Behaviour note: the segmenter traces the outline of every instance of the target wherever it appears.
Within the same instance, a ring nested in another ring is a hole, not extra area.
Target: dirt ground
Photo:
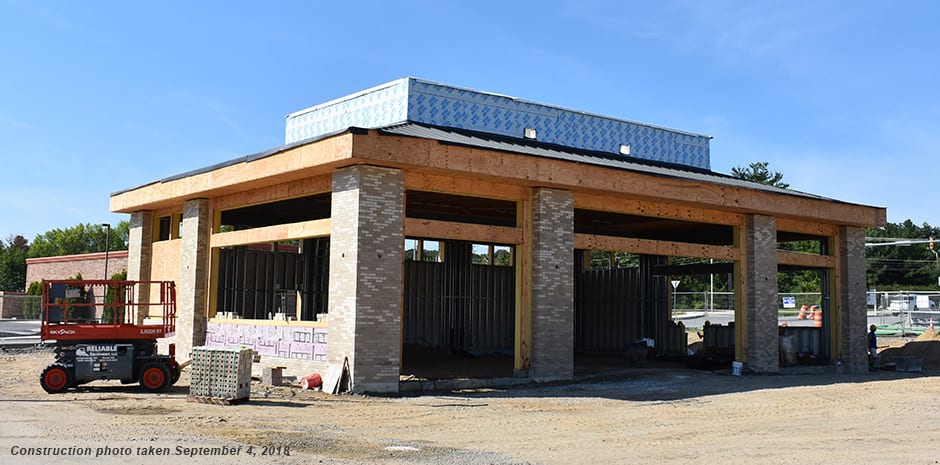
[[[266,387],[254,382],[249,403],[227,406],[187,402],[188,377],[185,371],[179,383],[164,394],[146,394],[133,385],[97,381],[64,394],[48,395],[38,386],[39,373],[53,359],[50,351],[0,352],[0,464],[198,464],[206,463],[363,464],[524,464],[636,463],[683,464],[707,462],[719,464],[940,464],[940,339],[934,332],[913,341],[884,341],[885,363],[895,356],[917,353],[925,359],[923,373],[877,371],[860,374],[758,375],[731,376],[730,370],[700,371],[651,362],[614,377],[568,384],[527,386],[502,390],[486,389],[396,397],[346,395],[334,396],[292,387]],[[51,455],[22,455],[37,450]]]

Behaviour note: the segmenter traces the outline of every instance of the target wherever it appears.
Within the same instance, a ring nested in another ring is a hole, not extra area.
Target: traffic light
[[[930,250],[934,250],[934,237],[932,236],[930,237],[929,248]]]

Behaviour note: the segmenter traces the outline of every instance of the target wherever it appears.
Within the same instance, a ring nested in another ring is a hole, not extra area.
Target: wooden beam
[[[214,290],[219,289],[218,284],[220,280],[219,272],[220,268],[220,248],[210,247],[209,286],[210,290]],[[210,319],[215,317],[217,313],[218,301],[218,296],[219,292],[213,292],[209,291],[207,317]],[[212,215],[212,222],[210,226],[210,238],[211,236],[211,231],[219,231],[221,220],[221,210],[215,209],[213,204]]]
[[[842,307],[844,302],[842,298],[843,286],[842,274],[845,261],[842,255],[843,251],[840,245],[842,241],[841,234],[837,233],[829,238],[828,248],[838,266],[833,266],[828,274],[829,282],[829,307],[823,310],[828,312],[828,326],[822,329],[828,331],[830,338],[830,355],[832,359],[840,358],[844,356],[841,346],[843,332],[842,317],[846,310]]]
[[[527,195],[527,189],[518,185],[492,182],[483,180],[436,175],[411,171],[405,171],[404,176],[405,189],[412,190],[433,192],[505,200],[519,201]]]
[[[446,177],[460,178],[459,182],[438,184],[437,189],[454,191],[514,198],[519,191],[506,185],[520,188],[540,186],[566,189],[581,194],[621,196],[621,208],[633,201],[644,201],[643,206],[626,211],[644,209],[654,216],[704,218],[710,211],[722,213],[713,220],[721,224],[735,224],[732,214],[755,213],[806,222],[865,227],[883,226],[886,222],[886,209],[686,179],[669,177],[595,165],[441,143],[437,141],[405,136],[381,135],[375,130],[364,134],[346,133],[295,147],[261,158],[238,162],[205,172],[135,188],[111,197],[110,211],[128,213],[142,209],[157,210],[179,204],[189,198],[198,197],[213,198],[329,174],[338,167],[360,163],[399,168],[428,177],[412,176],[412,182],[430,188]],[[661,203],[670,203],[671,207],[647,208]],[[682,206],[696,208],[683,214]],[[588,203],[607,209],[582,199],[581,207]]]
[[[585,193],[574,193],[575,209],[584,209],[642,216],[657,217],[714,224],[733,225],[741,224],[743,215],[736,213],[693,206],[686,204],[656,202],[623,197],[617,194],[613,195],[601,195]]]
[[[811,198],[728,185],[651,174],[596,165],[447,144],[408,136],[382,135],[375,131],[354,135],[353,156],[356,161],[403,168],[441,175],[446,174],[503,183],[516,183],[527,187],[542,186],[599,194],[621,193],[652,202],[672,202],[716,210],[810,219],[833,224],[842,224],[866,227],[880,226],[886,223],[886,210],[882,208]]]
[[[229,194],[213,199],[216,210],[227,210],[235,208],[240,208],[277,201],[317,194],[332,191],[332,176],[327,174],[302,179]]]
[[[719,259],[724,260],[738,260],[740,254],[737,248],[726,246],[721,246],[630,238],[584,234],[575,234],[574,241],[577,249],[622,251],[641,254],[668,256],[678,256]]]
[[[693,275],[722,274],[733,273],[734,269],[733,263],[729,262],[723,262],[721,263],[699,263],[680,265],[654,265],[652,269],[654,276],[683,275]]]
[[[143,209],[155,210],[176,204],[182,204],[186,199],[198,197],[212,198],[259,188],[275,184],[280,184],[331,173],[335,167],[352,164],[351,158],[353,134],[348,132],[288,149],[282,152],[251,160],[247,159],[204,172],[165,181],[160,181],[113,195],[110,201],[110,211],[128,213]]]
[[[798,219],[786,218],[776,218],[777,230],[781,231],[821,236],[830,237],[835,236],[838,231],[838,225],[827,223],[815,222]]]
[[[778,265],[787,265],[814,268],[831,268],[834,266],[833,257],[829,256],[805,253],[785,251],[778,250],[777,255],[777,261]]]
[[[520,244],[523,240],[522,228],[474,224],[413,218],[405,218],[404,225],[404,234],[409,237],[417,237],[458,240],[502,244]]]
[[[529,370],[531,358],[531,322],[532,318],[531,303],[532,291],[531,287],[532,265],[532,203],[531,193],[519,202],[517,210],[517,227],[522,230],[524,240],[517,250],[515,265],[515,303],[514,336],[514,369],[520,371]]]
[[[210,244],[211,248],[224,247],[298,239],[329,236],[331,231],[331,219],[320,219],[302,222],[269,226],[237,231],[211,234]]]
[[[748,324],[747,311],[748,293],[753,291],[748,286],[747,276],[750,271],[745,255],[744,248],[749,246],[745,225],[743,224],[734,228],[734,247],[740,252],[741,257],[733,262],[734,268],[733,280],[734,284],[734,316],[735,326],[734,330],[735,338],[735,361],[747,362],[748,347],[747,330]]]

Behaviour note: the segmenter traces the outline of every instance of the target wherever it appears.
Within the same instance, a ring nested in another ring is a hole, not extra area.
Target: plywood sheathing
[[[336,168],[356,164],[370,164],[404,169],[410,182],[432,187],[439,182],[441,192],[450,187],[476,195],[494,195],[501,198],[517,198],[519,187],[552,187],[575,192],[579,206],[599,205],[597,196],[614,196],[621,210],[631,210],[635,213],[705,219],[722,224],[739,224],[736,214],[755,213],[779,217],[784,225],[792,225],[798,229],[814,229],[801,223],[821,223],[871,227],[886,224],[886,211],[882,208],[788,195],[685,179],[671,178],[599,166],[475,148],[443,144],[433,140],[380,134],[374,130],[364,134],[344,133],[249,162],[239,163],[177,179],[152,184],[112,196],[111,211],[130,212],[144,209],[155,210],[180,203],[187,198],[224,196],[329,174]],[[626,207],[630,202],[639,202],[638,207]],[[493,190],[496,185],[511,186]]]
[[[597,194],[625,194],[637,200],[664,201],[737,213],[755,213],[776,216],[816,220],[834,224],[865,226],[876,226],[886,223],[885,209],[860,205],[774,193],[739,187],[714,184],[706,182],[660,176],[565,161],[444,144],[429,140],[379,134],[371,130],[368,134],[357,135],[353,147],[355,161],[387,165],[434,173],[457,172],[450,174],[484,180],[500,180],[526,186],[545,186]]]
[[[215,169],[165,181],[160,181],[113,195],[110,204],[111,211],[128,213],[143,209],[156,210],[180,204],[187,199],[220,197],[266,187],[331,174],[335,168],[353,164],[350,160],[353,134],[345,133],[289,149],[276,154],[250,161],[236,163]]]

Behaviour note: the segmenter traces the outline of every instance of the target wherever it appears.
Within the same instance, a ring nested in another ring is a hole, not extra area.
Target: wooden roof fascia
[[[442,143],[435,140],[379,133],[375,131],[350,131],[290,148],[275,154],[243,162],[224,165],[219,168],[149,184],[112,195],[110,205],[111,211],[124,213],[165,208],[192,198],[210,198],[268,186],[273,182],[284,183],[331,172],[335,168],[353,164],[369,164],[413,170],[437,176],[457,176],[483,181],[530,187],[543,186],[604,195],[614,193],[652,202],[670,202],[743,214],[752,213],[784,217],[797,221],[811,220],[822,223],[869,227],[886,224],[886,212],[883,208],[759,191],[745,188],[635,172],[621,169]]]
[[[441,143],[431,140],[399,135],[383,134],[373,130],[365,134],[354,135],[353,156],[359,163],[372,163],[384,166],[413,167],[435,173],[458,172],[460,176],[533,186],[551,187],[598,194],[611,193],[634,196],[639,199],[651,201],[665,201],[744,214],[760,214],[786,217],[798,220],[866,227],[880,226],[886,223],[886,209],[843,202],[767,192],[735,186],[639,173],[621,169]]]
[[[265,187],[275,183],[280,184],[329,173],[336,167],[350,163],[354,132],[346,132],[309,143],[296,146],[265,157],[223,165],[218,168],[185,176],[171,178],[114,194],[110,200],[110,211],[128,213],[141,210],[154,210],[171,206],[195,198],[211,198]]]

